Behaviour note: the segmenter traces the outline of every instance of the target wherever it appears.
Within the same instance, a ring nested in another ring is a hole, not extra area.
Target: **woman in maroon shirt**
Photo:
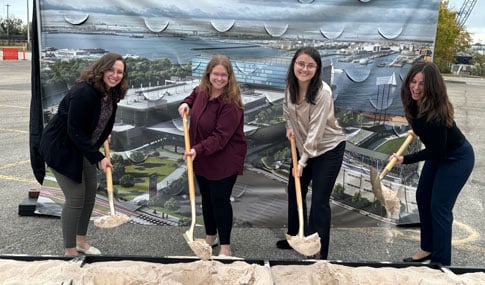
[[[189,131],[191,146],[191,150],[183,156],[192,156],[194,171],[202,198],[202,209],[206,235],[206,243],[214,244],[218,234],[221,247],[218,255],[225,256],[231,256],[230,239],[233,220],[233,214],[230,197],[238,175],[242,175],[245,156],[247,149],[247,144],[243,129],[244,123],[244,110],[239,88],[229,58],[223,55],[214,55],[208,64],[199,84],[188,97],[184,99],[178,110],[181,116],[190,110],[190,126]]]

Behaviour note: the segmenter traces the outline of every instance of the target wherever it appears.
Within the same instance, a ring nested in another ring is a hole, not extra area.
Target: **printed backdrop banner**
[[[37,8],[41,97],[40,110],[45,125],[56,112],[58,104],[84,67],[107,52],[117,52],[126,58],[130,87],[126,98],[120,102],[111,142],[117,208],[130,214],[132,223],[168,225],[187,225],[191,218],[188,197],[186,168],[183,159],[184,144],[182,122],[176,108],[198,83],[212,54],[224,54],[230,57],[242,90],[245,107],[245,132],[249,143],[244,176],[239,177],[231,197],[236,226],[284,227],[286,223],[287,202],[286,185],[289,176],[290,148],[285,135],[285,123],[282,107],[287,69],[295,50],[303,46],[315,46],[322,55],[322,79],[332,87],[337,116],[347,135],[348,141],[343,166],[333,192],[331,200],[334,226],[362,226],[386,223],[399,224],[419,223],[415,198],[415,188],[419,174],[419,165],[396,166],[377,186],[370,183],[371,169],[382,170],[390,153],[395,152],[404,141],[408,125],[402,115],[400,90],[404,76],[412,63],[419,59],[432,60],[440,0],[422,1],[334,0],[330,1],[294,0],[223,1],[197,0],[178,1],[68,0],[36,0]],[[42,198],[62,204],[63,197],[49,171],[44,182]],[[102,215],[107,212],[104,178],[100,173],[99,195],[95,213]],[[422,146],[414,141],[408,149],[417,149]],[[198,223],[201,214],[198,206]]]

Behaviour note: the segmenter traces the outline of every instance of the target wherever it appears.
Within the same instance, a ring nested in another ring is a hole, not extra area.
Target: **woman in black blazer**
[[[53,173],[65,197],[65,201],[61,216],[65,255],[70,256],[76,256],[80,252],[88,254],[100,254],[99,250],[89,244],[86,235],[89,222],[95,202],[97,183],[97,166],[105,172],[107,168],[112,166],[108,159],[98,150],[111,133],[114,124],[117,107],[117,103],[124,97],[128,89],[126,66],[125,62],[121,55],[114,53],[107,53],[83,71],[67,94],[60,103],[56,114],[49,122],[43,132],[40,144],[40,151],[47,165]]]

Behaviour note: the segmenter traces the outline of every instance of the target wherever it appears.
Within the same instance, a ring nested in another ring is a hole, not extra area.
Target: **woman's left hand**
[[[293,169],[293,173],[292,173],[294,177],[301,177],[303,172],[303,166],[302,166],[299,164],[298,164],[296,169]]]
[[[187,152],[188,151],[184,152],[184,160],[188,159],[187,158],[187,156],[190,156],[192,158],[192,162],[194,160],[196,156],[196,152],[195,149],[192,148],[191,150]]]
[[[99,163],[99,167],[105,174],[107,169],[109,166],[112,170],[113,168],[113,166],[107,158],[106,157],[102,159]]]
[[[286,136],[288,139],[289,141],[291,138],[295,138],[294,137],[293,129],[290,128],[286,130]]]
[[[403,156],[399,155],[395,153],[394,153],[389,157],[388,161],[391,161],[392,159],[396,159],[396,164],[398,164],[398,165],[403,163]]]

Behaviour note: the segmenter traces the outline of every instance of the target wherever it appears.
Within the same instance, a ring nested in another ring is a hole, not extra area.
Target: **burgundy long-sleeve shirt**
[[[191,109],[190,114],[190,124],[189,131],[191,146],[196,152],[196,157],[193,162],[194,174],[202,176],[210,180],[219,180],[237,174],[242,176],[244,163],[247,150],[247,144],[243,129],[244,125],[244,110],[239,107],[233,102],[226,102],[221,96],[213,100],[209,100],[209,96],[195,88],[189,96],[183,100],[183,103],[187,103]]]

